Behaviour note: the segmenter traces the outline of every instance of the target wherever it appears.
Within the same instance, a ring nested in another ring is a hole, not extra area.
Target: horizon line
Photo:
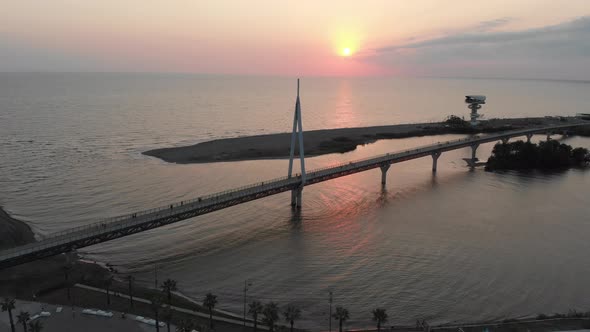
[[[529,81],[548,81],[561,82],[580,83],[585,84],[590,83],[590,79],[546,78],[548,77],[509,77],[475,76],[443,76],[421,75],[388,74],[378,75],[312,75],[290,74],[266,74],[222,73],[208,73],[186,72],[162,71],[50,71],[32,70],[30,71],[0,71],[0,74],[96,74],[109,75],[116,74],[139,75],[173,75],[196,76],[231,77],[262,77],[285,78],[335,78],[358,79],[366,79],[399,78],[422,79],[455,79],[478,80],[508,80],[512,81],[516,80]]]

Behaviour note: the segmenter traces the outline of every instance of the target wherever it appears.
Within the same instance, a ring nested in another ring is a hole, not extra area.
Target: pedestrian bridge
[[[471,160],[475,160],[476,150],[480,144],[499,141],[506,142],[511,138],[525,136],[529,140],[534,134],[543,134],[549,136],[553,134],[566,133],[569,129],[580,126],[588,126],[588,122],[573,122],[568,124],[502,132],[486,135],[479,135],[395,152],[308,171],[304,177],[299,174],[289,177],[284,177],[199,197],[191,200],[179,202],[165,206],[106,219],[94,223],[53,234],[40,241],[0,252],[0,269],[63,253],[159,227],[254,200],[288,191],[291,191],[291,204],[295,207],[301,207],[302,191],[304,187],[336,178],[377,168],[382,169],[381,183],[385,184],[387,171],[392,164],[429,156],[433,157],[432,171],[436,172],[438,158],[443,152],[467,147],[471,148]]]

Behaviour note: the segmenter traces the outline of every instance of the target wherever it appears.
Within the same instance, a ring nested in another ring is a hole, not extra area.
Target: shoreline
[[[90,279],[98,279],[106,276],[111,272],[98,265],[82,261],[78,255],[68,253],[42,259],[5,269],[0,275],[0,296],[10,296],[23,299],[33,299],[38,295],[65,287],[64,272],[64,267],[71,266],[78,271],[72,276]],[[13,247],[37,241],[31,227],[23,221],[12,217],[0,206],[0,251]]]
[[[538,117],[536,118],[513,118],[485,120],[476,128],[448,124],[444,122],[431,123],[404,124],[380,126],[314,130],[305,132],[303,136],[306,156],[311,157],[334,153],[343,153],[355,150],[358,146],[373,143],[379,140],[428,136],[450,134],[470,134],[487,133],[559,124],[577,119],[573,117]],[[291,133],[277,133],[271,134],[220,139],[198,143],[194,145],[154,149],[142,152],[143,155],[155,157],[170,163],[184,164],[274,159],[284,159],[289,157],[290,149]],[[579,133],[587,133],[583,129]]]
[[[83,307],[107,310],[119,309],[117,311],[139,314],[149,317],[153,315],[148,304],[139,305],[135,308],[128,308],[128,301],[116,294],[128,294],[128,283],[124,279],[126,275],[118,273],[106,264],[91,261],[73,253],[67,253],[34,261],[2,270],[0,274],[0,297],[9,297],[21,300],[68,306],[74,305]],[[36,241],[33,231],[24,221],[13,218],[0,206],[0,251],[6,249]],[[207,314],[207,310],[196,300],[175,292],[172,296],[174,305],[196,313]],[[240,318],[238,313],[227,312],[223,310],[214,310],[214,315],[220,318],[216,323],[228,330],[242,331],[241,324],[229,323],[223,320]],[[78,283],[88,286],[104,289],[105,281],[112,277],[111,296],[112,305],[107,305],[104,296],[89,290],[73,286]],[[134,296],[147,298],[158,297],[164,297],[161,290],[143,286],[135,282],[133,286]],[[197,322],[203,326],[207,325],[207,319],[192,317]],[[191,318],[186,315],[177,314],[173,321],[178,324],[181,318]],[[65,281],[65,270],[67,266],[69,273],[69,280]],[[72,294],[71,301],[67,295],[68,284]]]
[[[11,217],[0,205],[0,251],[6,249],[13,247],[27,244],[36,241],[34,233],[29,225],[22,221]]]

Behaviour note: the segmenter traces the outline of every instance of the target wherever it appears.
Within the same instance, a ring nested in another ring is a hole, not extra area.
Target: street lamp
[[[157,264],[158,263],[154,264],[154,287],[157,291],[158,288],[158,284],[157,269]]]
[[[331,325],[332,313],[332,309],[333,295],[332,291],[329,291],[329,302],[330,306],[329,315],[329,331],[331,332],[332,330]]]
[[[247,279],[244,282],[244,294],[243,313],[243,325],[245,328],[246,324],[246,309],[247,291],[249,286],[252,286],[252,282]]]

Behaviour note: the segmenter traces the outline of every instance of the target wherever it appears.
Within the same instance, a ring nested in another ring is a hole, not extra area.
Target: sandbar
[[[305,156],[316,156],[333,153],[344,153],[354,150],[357,146],[372,143],[378,140],[449,134],[469,134],[486,133],[544,126],[555,124],[563,124],[577,119],[572,117],[539,117],[537,118],[520,118],[492,119],[484,121],[475,129],[468,126],[454,126],[443,122],[431,123],[404,124],[368,127],[329,129],[306,131],[303,135],[305,151]],[[261,135],[219,139],[186,146],[155,149],[143,152],[142,154],[159,158],[167,162],[180,164],[221,162],[249,160],[289,158],[290,152],[291,132]],[[299,154],[296,148],[295,156]]]

